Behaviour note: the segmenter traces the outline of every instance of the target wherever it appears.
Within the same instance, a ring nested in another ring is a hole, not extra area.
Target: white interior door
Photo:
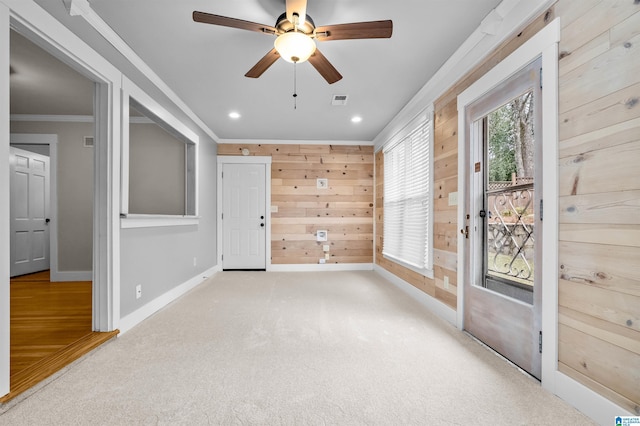
[[[49,209],[50,195],[49,188],[50,168],[49,157],[16,148],[10,146],[10,273],[11,277],[50,269],[49,239]]]
[[[224,163],[223,167],[222,180],[222,205],[223,246],[222,259],[223,269],[266,270],[266,237],[267,223],[266,200],[266,187],[267,181],[266,164],[244,164]]]

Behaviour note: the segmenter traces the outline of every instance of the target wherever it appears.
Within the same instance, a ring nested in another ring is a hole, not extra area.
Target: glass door
[[[466,179],[469,194],[467,218],[469,227],[466,249],[469,262],[469,278],[464,284],[464,328],[473,335],[535,377],[540,378],[541,360],[541,332],[540,239],[542,234],[540,160],[542,152],[541,129],[541,91],[540,84],[541,60],[536,60],[466,108],[466,119],[469,137],[469,150]]]
[[[533,304],[533,292],[535,281],[535,244],[536,240],[535,211],[536,202],[535,183],[535,173],[534,94],[532,89],[492,111],[481,119],[485,130],[483,136],[485,164],[483,207],[478,214],[483,220],[483,287],[517,299],[529,304]]]

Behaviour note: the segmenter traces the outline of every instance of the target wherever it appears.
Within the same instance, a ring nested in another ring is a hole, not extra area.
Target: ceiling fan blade
[[[193,20],[196,22],[242,29],[251,31],[255,31],[270,34],[276,34],[277,32],[276,28],[271,26],[233,18],[202,12],[195,11],[193,13]]]
[[[381,21],[373,21],[332,25],[324,26],[316,28],[316,38],[320,41],[340,40],[349,39],[391,38],[393,28],[393,24],[391,20],[383,20]]]
[[[312,65],[325,79],[330,85],[342,79],[342,76],[328,60],[317,48],[314,53],[308,60]]]
[[[280,55],[274,47],[271,51],[270,51],[251,68],[244,76],[252,78],[257,78],[261,76],[268,68],[280,58]]]
[[[299,26],[303,25],[306,19],[307,0],[286,0],[286,15],[288,20],[292,23],[294,22],[293,15],[295,13],[297,13],[299,17]]]

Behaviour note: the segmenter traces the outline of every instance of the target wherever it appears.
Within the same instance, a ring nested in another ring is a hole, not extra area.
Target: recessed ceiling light
[[[233,119],[237,119],[241,117],[241,115],[237,112],[233,111],[235,112],[230,112],[228,115],[229,117]]]
[[[358,116],[355,116],[351,118],[351,121],[354,123],[360,123],[362,121],[362,117]]]

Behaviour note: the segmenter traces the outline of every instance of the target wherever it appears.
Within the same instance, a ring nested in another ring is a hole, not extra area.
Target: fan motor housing
[[[280,31],[284,33],[289,32],[295,30],[294,24],[288,20],[285,12],[279,16],[276,22],[275,27]],[[298,27],[300,31],[308,35],[312,35],[315,29],[315,25],[313,19],[307,14],[304,24]]]

